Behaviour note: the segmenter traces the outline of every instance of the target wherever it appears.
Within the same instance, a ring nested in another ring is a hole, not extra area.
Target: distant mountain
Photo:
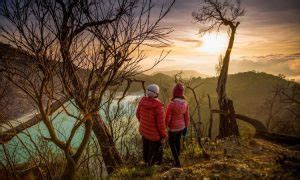
[[[179,73],[181,73],[182,78],[187,79],[191,78],[192,77],[198,77],[205,78],[209,77],[208,75],[200,73],[194,70],[165,70],[161,71],[157,71],[151,74],[154,75],[159,73],[163,74],[173,77],[175,75]]]

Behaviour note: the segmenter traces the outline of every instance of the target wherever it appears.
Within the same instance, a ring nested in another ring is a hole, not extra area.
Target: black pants
[[[151,141],[143,137],[142,136],[143,146],[143,159],[145,163],[149,166],[151,166],[156,163],[159,164],[163,163],[162,162],[163,153],[163,149],[162,145],[160,141]]]
[[[179,158],[180,154],[180,142],[182,134],[182,131],[174,132],[170,132],[169,130],[169,143],[173,156],[175,162],[175,166],[178,167],[180,167],[181,166]]]

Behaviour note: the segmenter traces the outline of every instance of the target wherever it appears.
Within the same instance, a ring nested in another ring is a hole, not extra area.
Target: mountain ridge
[[[177,74],[181,74],[181,77],[185,79],[187,79],[195,77],[199,77],[204,78],[211,77],[211,76],[201,73],[195,70],[178,70],[174,69],[176,70],[159,70],[152,73],[150,73],[150,75],[154,75],[159,73],[167,75],[172,77],[173,76]]]

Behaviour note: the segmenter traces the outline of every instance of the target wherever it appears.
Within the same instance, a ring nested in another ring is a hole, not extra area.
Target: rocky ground
[[[160,166],[155,166],[151,168],[143,168],[138,166],[123,168],[114,175],[114,177],[129,177],[173,179],[226,179],[231,178],[246,179],[300,179],[300,151],[297,150],[290,147],[286,147],[263,140],[257,139],[229,139],[221,141],[209,141],[204,144],[210,156],[210,159],[206,159],[202,158],[201,151],[197,148],[186,148],[182,154],[181,159],[183,166],[182,168],[172,168],[171,163],[166,163]]]

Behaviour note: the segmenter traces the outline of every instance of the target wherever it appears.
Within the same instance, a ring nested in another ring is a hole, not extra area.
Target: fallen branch
[[[234,117],[250,124],[256,129],[255,138],[261,138],[266,140],[271,141],[278,143],[286,144],[291,145],[296,145],[300,144],[300,137],[290,136],[291,135],[272,133],[268,131],[268,130],[262,122],[256,119],[251,118],[244,115],[238,114],[234,114]],[[228,116],[228,113],[224,111],[220,110],[213,109],[212,108],[211,113],[217,113],[222,114]]]

